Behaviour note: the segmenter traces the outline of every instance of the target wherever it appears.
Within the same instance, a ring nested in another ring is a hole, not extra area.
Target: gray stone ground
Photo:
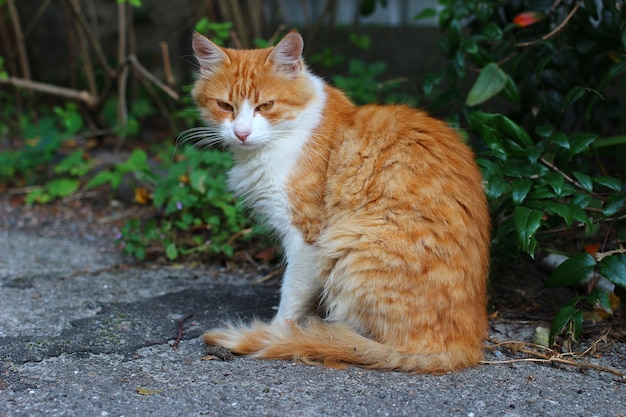
[[[278,300],[276,283],[253,285],[257,277],[209,266],[202,269],[167,267],[128,267],[119,255],[101,248],[98,239],[73,239],[53,237],[5,226],[0,232],[0,416],[436,416],[626,416],[626,382],[613,374],[567,366],[524,363],[489,365],[442,376],[418,375],[351,368],[336,370],[277,361],[266,361],[237,357],[234,361],[202,360],[205,353],[200,336],[204,330],[229,318],[270,317]],[[491,334],[501,340],[513,339],[532,340],[532,325],[493,322]],[[618,343],[598,357],[580,358],[623,371],[626,348]],[[177,351],[171,346],[177,334],[177,321],[192,312],[194,316],[183,321],[185,334]],[[513,355],[505,349],[486,352],[488,360],[510,359]]]

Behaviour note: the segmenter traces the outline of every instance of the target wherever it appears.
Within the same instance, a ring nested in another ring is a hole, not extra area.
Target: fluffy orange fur
[[[303,245],[315,259],[315,271],[310,274],[315,283],[303,289],[309,293],[299,295],[306,314],[279,318],[270,323],[232,324],[205,333],[205,343],[224,346],[234,352],[269,359],[289,359],[338,367],[351,364],[372,368],[432,373],[439,373],[475,365],[482,359],[482,345],[486,332],[486,282],[489,262],[490,218],[479,171],[471,151],[451,128],[421,112],[404,106],[355,105],[340,91],[324,83],[320,121],[309,132],[283,184],[289,214],[283,220],[293,232],[277,232],[288,247],[292,233],[302,237]],[[275,48],[286,57],[298,57],[297,62],[275,54],[274,49],[238,50],[219,48],[197,34],[193,44],[202,67],[192,95],[210,126],[237,118],[237,110],[225,112],[221,100],[236,108],[246,101],[256,108],[254,117],[263,117],[270,127],[288,121],[320,99],[300,54],[298,34],[292,32]],[[248,199],[253,209],[262,204],[260,196]],[[287,263],[291,262],[287,246]]]

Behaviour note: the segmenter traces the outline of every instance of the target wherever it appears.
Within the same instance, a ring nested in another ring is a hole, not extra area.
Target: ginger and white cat
[[[482,343],[486,333],[486,282],[488,271],[490,219],[478,169],[471,151],[446,124],[405,106],[353,105],[345,95],[308,71],[302,57],[303,39],[293,30],[274,47],[255,50],[236,50],[219,47],[200,34],[194,34],[193,48],[201,69],[192,94],[207,124],[204,142],[226,145],[236,160],[228,178],[229,188],[270,224],[282,242],[287,264],[283,279],[278,313],[271,323],[232,324],[205,333],[205,342],[259,358],[290,359],[336,367],[351,364],[372,368],[438,373],[475,365],[482,359]]]

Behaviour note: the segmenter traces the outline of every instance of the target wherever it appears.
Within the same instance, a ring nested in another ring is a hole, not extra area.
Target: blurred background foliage
[[[140,259],[166,258],[172,261],[232,256],[238,249],[271,245],[224,187],[224,174],[232,163],[226,152],[193,148],[193,127],[200,123],[188,95],[195,64],[188,45],[193,29],[223,45],[240,48],[270,46],[295,25],[305,36],[307,64],[359,104],[401,102],[420,106],[453,124],[476,151],[493,214],[493,277],[506,276],[514,260],[535,259],[554,269],[546,283],[549,287],[576,286],[575,296],[560,309],[553,322],[549,340],[565,346],[580,337],[583,322],[602,320],[615,312],[626,285],[626,196],[624,180],[626,165],[626,3],[622,0],[462,0],[414,1],[406,0],[314,1],[195,0],[175,2],[60,0],[30,1],[0,0],[0,186],[23,204],[44,204],[95,191],[108,201],[121,200],[134,207],[120,231],[120,249]],[[165,16],[175,23],[160,23]]]

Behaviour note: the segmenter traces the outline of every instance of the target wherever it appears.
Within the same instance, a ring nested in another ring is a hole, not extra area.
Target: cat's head
[[[269,144],[276,138],[287,134],[297,128],[299,114],[314,98],[315,92],[302,58],[303,42],[302,38],[297,32],[293,31],[288,34],[274,47],[252,50],[237,50],[220,47],[203,36],[196,33],[193,38],[193,48],[200,70],[192,95],[211,131],[213,141],[240,149],[253,149]]]

